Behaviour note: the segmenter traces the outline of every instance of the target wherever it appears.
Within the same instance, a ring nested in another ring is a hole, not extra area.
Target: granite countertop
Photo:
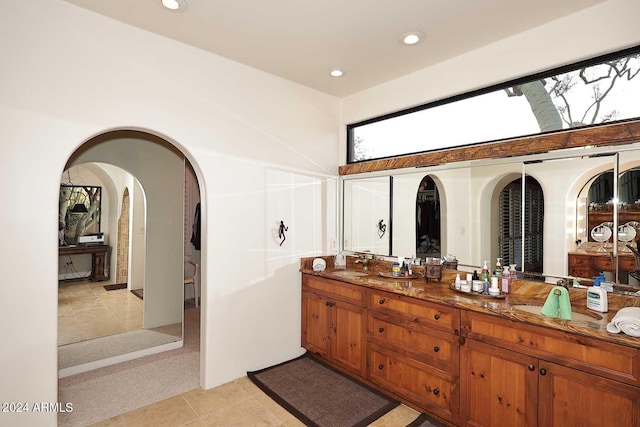
[[[456,273],[465,273],[460,271],[450,270],[444,272],[441,281],[426,281],[423,276],[412,279],[381,277],[377,271],[363,271],[362,268],[336,269],[329,267],[323,272],[316,272],[302,264],[300,271],[303,273],[340,281],[360,286],[392,292],[439,304],[496,316],[502,318],[603,340],[640,349],[640,338],[631,337],[623,333],[614,334],[607,331],[606,327],[619,309],[625,306],[640,306],[640,298],[610,294],[609,310],[606,314],[586,309],[586,289],[570,288],[570,295],[573,312],[593,316],[592,320],[566,320],[551,318],[514,309],[513,305],[543,305],[550,290],[549,284],[519,280],[512,282],[512,292],[502,299],[487,296],[467,294],[450,288]],[[368,274],[365,276],[351,276],[344,271],[357,271]]]

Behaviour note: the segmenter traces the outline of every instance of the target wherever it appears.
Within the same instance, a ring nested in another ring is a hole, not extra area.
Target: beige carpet
[[[142,329],[113,335],[65,345],[58,348],[58,361],[59,369],[62,369],[112,357],[177,341],[180,338],[173,335]]]
[[[73,403],[73,411],[58,414],[58,425],[62,427],[83,427],[182,393],[199,387],[199,333],[200,313],[199,308],[185,310],[185,344],[183,348],[156,354],[60,379],[58,402]]]

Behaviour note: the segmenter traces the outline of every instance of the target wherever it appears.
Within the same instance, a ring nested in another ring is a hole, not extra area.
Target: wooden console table
[[[107,280],[108,278],[105,273],[105,269],[108,255],[110,251],[110,246],[106,245],[76,245],[74,246],[63,246],[59,247],[59,256],[75,255],[82,254],[91,254],[92,258],[90,280],[97,281]]]
[[[586,252],[578,250],[568,253],[568,258],[569,276],[578,277],[589,279],[597,275],[601,272],[612,272],[617,270],[611,253]],[[618,253],[619,271],[626,272],[637,269],[634,254]]]

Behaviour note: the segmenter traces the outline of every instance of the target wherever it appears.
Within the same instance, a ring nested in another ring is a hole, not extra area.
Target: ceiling
[[[380,84],[583,9],[605,0],[372,0],[185,0],[189,5],[185,12],[172,12],[162,7],[159,0],[65,0],[71,3],[140,28],[183,42],[338,97],[343,97]],[[401,34],[419,29],[427,38],[417,45],[408,46],[401,44]],[[329,76],[329,71],[334,68],[342,69],[346,74],[338,78]]]

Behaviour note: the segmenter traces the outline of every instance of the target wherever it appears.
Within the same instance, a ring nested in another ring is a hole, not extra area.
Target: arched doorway
[[[173,326],[178,325],[177,339],[166,350],[181,347],[183,311],[183,280],[185,235],[184,201],[185,197],[185,156],[166,140],[144,132],[134,131],[117,131],[106,133],[91,139],[76,150],[69,159],[66,168],[92,163],[103,163],[108,166],[122,169],[137,179],[145,200],[145,219],[142,225],[132,227],[129,233],[142,234],[145,241],[143,260],[143,265],[132,264],[128,270],[118,269],[114,260],[113,267],[107,270],[111,279],[131,277],[133,269],[143,270],[142,276],[145,283],[143,301],[144,307],[143,330],[158,331],[163,328],[174,330]],[[127,212],[123,209],[120,223],[115,219],[119,209],[115,209],[111,226],[104,242],[116,248],[112,256],[123,258],[127,252],[127,238],[122,236],[127,227],[123,226]],[[122,197],[113,197],[114,205],[126,206],[128,187],[119,193]],[[139,353],[131,352],[131,358],[140,357],[150,353],[142,348]]]

